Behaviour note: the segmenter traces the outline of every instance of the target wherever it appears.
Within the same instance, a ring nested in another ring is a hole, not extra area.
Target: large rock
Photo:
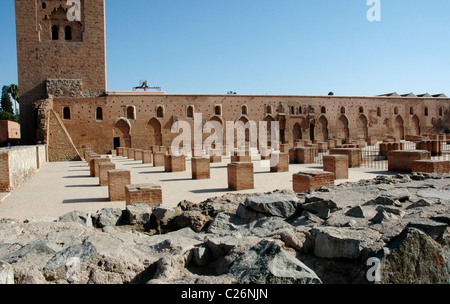
[[[3,261],[0,261],[0,285],[10,284],[14,284],[14,271],[13,267],[9,264]]]
[[[77,211],[72,211],[60,217],[58,221],[61,222],[74,222],[82,224],[84,226],[88,227],[92,227],[93,225],[92,217],[91,213],[87,212]]]
[[[316,197],[307,197],[304,204],[301,205],[302,209],[307,211],[325,220],[329,218],[330,214],[335,211],[338,210],[337,204],[331,200],[328,200]]]
[[[214,218],[208,227],[207,232],[213,234],[220,236],[234,234],[238,231],[243,223],[241,219],[237,215],[221,212]]]
[[[450,197],[450,189],[438,189],[429,188],[425,189],[422,189],[417,191],[417,196],[424,198],[432,199],[435,198],[443,200],[448,200]]]
[[[345,215],[358,218],[365,218],[365,214],[364,211],[361,206],[358,205],[348,210]]]
[[[214,258],[218,258],[218,257],[227,255],[230,251],[232,249],[240,244],[243,240],[243,238],[239,236],[221,236],[219,237],[210,237],[205,241],[206,246],[209,250]]]
[[[387,284],[450,284],[450,253],[448,247],[444,248],[438,243],[421,231],[417,229],[409,227],[404,230],[397,239],[381,252],[379,257],[381,267],[380,272],[381,280],[376,283]]]
[[[382,195],[383,196],[387,197],[395,201],[397,200],[401,201],[405,201],[409,199],[411,194],[407,189],[403,188],[394,188],[396,189],[389,190],[384,192]]]
[[[296,218],[295,220],[291,222],[291,225],[296,227],[300,226],[304,226],[311,227],[320,226],[325,223],[325,220],[324,220],[317,216],[307,211],[303,211],[300,217]]]
[[[57,244],[56,243],[44,240],[38,240],[40,241],[35,241],[28,244],[24,246],[20,249],[6,256],[1,258],[6,262],[12,264],[16,263],[23,259],[30,257],[35,257],[41,255],[52,255],[62,250],[62,247]]]
[[[59,252],[50,259],[45,266],[43,270],[44,275],[48,281],[66,280],[67,271],[66,270],[67,265],[71,260],[76,259],[81,263],[86,262],[98,256],[97,250],[92,243],[88,242],[84,242],[84,243],[71,246],[64,250]]]
[[[299,203],[299,199],[294,195],[273,193],[259,196],[251,196],[247,198],[244,204],[247,207],[257,212],[265,214],[271,216],[277,216],[283,218],[287,218],[293,215],[297,210]]]
[[[177,229],[182,229],[188,227],[197,232],[201,231],[205,226],[207,224],[211,221],[210,217],[205,215],[199,211],[195,210],[189,210],[191,211],[186,211],[184,212],[174,220],[174,224]]]
[[[238,284],[318,284],[322,283],[315,273],[300,261],[284,250],[273,241],[263,240],[253,247],[247,252],[236,260],[230,269],[229,275],[235,278]]]
[[[396,203],[396,200],[392,198],[385,196],[379,196],[376,198],[371,200],[364,204],[365,206],[368,205],[382,205],[386,206],[393,205]]]
[[[409,227],[416,228],[423,231],[424,232],[435,240],[439,238],[444,232],[448,226],[448,224],[439,222],[433,220],[427,219],[417,219],[412,221],[406,226]]]
[[[254,209],[247,207],[244,204],[240,203],[236,211],[236,215],[241,219],[248,222],[256,221],[266,217],[269,216],[268,214],[259,212],[254,210]]]
[[[382,235],[377,231],[367,228],[332,227],[320,227],[312,230],[311,233],[316,235],[315,240],[314,254],[319,257],[326,258],[349,258],[354,259],[359,258],[364,249],[370,248],[375,243],[380,240]]]
[[[127,222],[132,225],[144,225],[148,223],[152,214],[152,208],[147,204],[134,204],[132,205],[128,205],[126,208],[126,214]]]
[[[102,228],[108,226],[115,226],[120,223],[121,218],[122,214],[122,210],[118,208],[115,209],[111,208],[104,208],[93,215],[92,217],[94,224],[97,228]]]

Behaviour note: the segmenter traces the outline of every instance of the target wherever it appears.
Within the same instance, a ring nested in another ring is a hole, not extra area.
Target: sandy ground
[[[25,184],[8,195],[2,194],[0,205],[0,218],[23,220],[35,217],[58,217],[73,210],[95,212],[104,208],[118,208],[125,209],[125,202],[108,202],[108,187],[100,187],[98,178],[89,177],[89,167],[85,161],[77,162],[48,163]],[[187,158],[186,171],[179,173],[165,173],[163,167],[157,167],[128,159],[114,156],[113,161],[118,169],[124,169],[131,170],[132,184],[149,183],[155,183],[161,185],[163,190],[163,206],[174,207],[182,200],[188,200],[195,203],[199,203],[211,197],[221,196],[227,193],[234,192],[227,189],[227,164],[231,162],[229,157],[224,157],[222,163],[211,164],[211,180],[193,180],[191,174],[191,161]],[[254,157],[255,189],[247,191],[241,191],[240,193],[268,192],[278,189],[292,189],[292,175],[303,170],[322,170],[321,166],[317,164],[310,165],[290,164],[290,172],[280,173],[271,173],[269,168],[263,166],[263,162]],[[378,175],[389,174],[389,172],[373,169],[350,169],[348,180],[338,180],[336,184],[364,179],[372,179]]]

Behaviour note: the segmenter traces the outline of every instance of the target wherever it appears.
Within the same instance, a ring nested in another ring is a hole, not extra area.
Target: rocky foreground
[[[357,284],[372,283],[375,277],[377,283],[450,283],[450,175],[413,174],[409,175],[383,176],[370,180],[330,187],[299,195],[287,190],[277,190],[271,193],[249,195],[229,194],[208,200],[197,205],[183,200],[175,209],[161,207],[151,208],[146,205],[128,206],[126,210],[104,209],[94,214],[75,211],[57,218],[35,218],[22,222],[6,219],[0,221],[0,284],[13,280],[17,284],[52,284],[83,283],[100,284],[147,283],[151,284],[174,283],[202,284],[293,283],[340,283]]]

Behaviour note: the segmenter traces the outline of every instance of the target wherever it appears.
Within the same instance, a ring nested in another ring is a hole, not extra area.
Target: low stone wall
[[[29,179],[47,162],[46,145],[39,145],[37,146],[22,146],[11,148],[6,148],[0,149],[0,192],[10,192],[24,184]]]

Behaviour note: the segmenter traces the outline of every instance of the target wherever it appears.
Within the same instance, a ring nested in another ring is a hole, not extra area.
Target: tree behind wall
[[[9,96],[10,91],[10,87],[8,86],[3,86],[2,90],[1,101],[1,107],[4,112],[7,112],[11,114],[14,114],[13,110],[13,106],[10,95]]]

